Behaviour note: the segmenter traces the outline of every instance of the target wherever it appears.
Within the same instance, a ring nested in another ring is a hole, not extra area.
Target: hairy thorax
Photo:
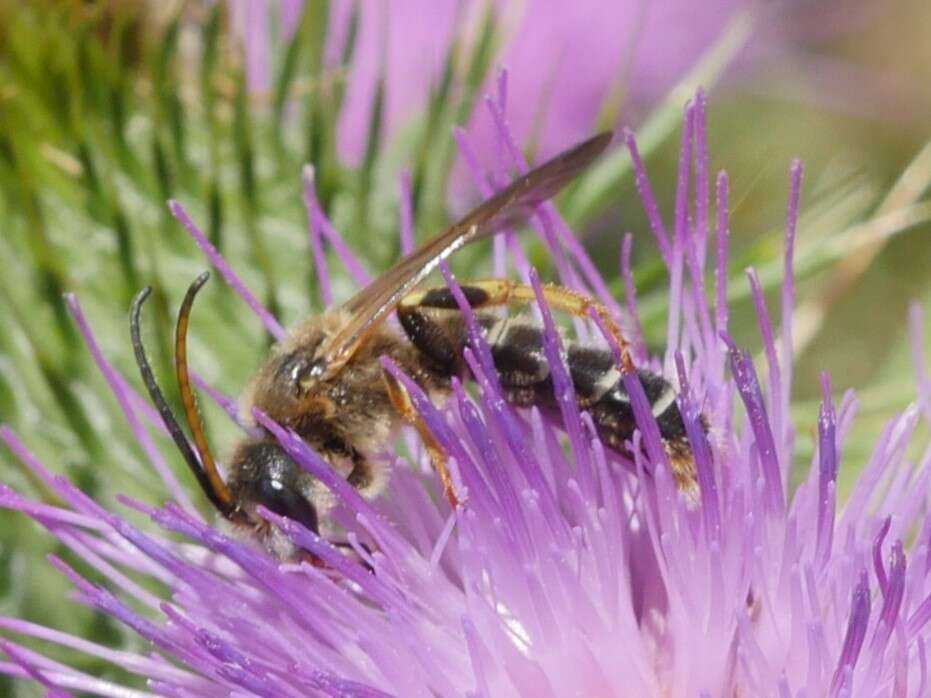
[[[276,347],[271,357],[254,376],[242,399],[243,418],[252,423],[252,408],[257,408],[279,423],[295,431],[342,475],[348,477],[361,460],[371,458],[384,449],[399,425],[399,417],[392,406],[385,381],[381,357],[388,356],[432,394],[442,388],[421,369],[417,350],[407,342],[390,326],[381,326],[363,343],[344,367],[333,377],[307,388],[307,376],[325,340],[340,330],[348,318],[343,311],[335,310],[309,320],[299,326]]]

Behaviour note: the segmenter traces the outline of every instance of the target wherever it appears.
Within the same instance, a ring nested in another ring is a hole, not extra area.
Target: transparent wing
[[[463,247],[475,241],[490,238],[502,230],[527,218],[537,206],[556,194],[599,156],[612,140],[612,134],[606,131],[562,153],[519,178],[506,188],[478,206],[461,220],[402,259],[343,305],[352,317],[346,326],[330,340],[324,351],[325,363],[329,369],[336,370],[344,364],[368,334],[396,308],[399,302],[417,286],[446,259]]]

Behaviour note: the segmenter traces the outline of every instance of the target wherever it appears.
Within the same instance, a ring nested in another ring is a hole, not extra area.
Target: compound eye
[[[254,493],[258,504],[260,504],[276,514],[289,518],[300,523],[313,532],[318,533],[318,518],[315,508],[303,495],[300,491],[279,479],[272,476],[260,478]]]

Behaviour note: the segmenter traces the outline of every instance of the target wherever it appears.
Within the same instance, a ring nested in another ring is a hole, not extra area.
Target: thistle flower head
[[[630,266],[631,236],[619,244],[626,305],[621,309],[552,204],[541,206],[533,226],[555,260],[560,282],[599,299],[626,322],[636,364],[662,373],[678,387],[678,404],[693,452],[699,487],[697,502],[677,491],[649,403],[634,373],[624,377],[638,424],[631,462],[606,449],[577,400],[551,313],[543,301],[538,278],[513,239],[495,242],[499,274],[511,268],[535,288],[559,410],[559,419],[512,408],[502,395],[488,346],[449,269],[442,270],[471,330],[466,357],[477,391],[454,381],[452,399],[438,408],[399,367],[386,360],[383,368],[406,387],[418,412],[451,460],[465,504],[451,511],[415,441],[408,457],[396,453],[389,491],[377,501],[367,501],[296,435],[256,415],[293,459],[331,490],[338,504],[332,514],[355,552],[353,556],[295,522],[260,511],[291,542],[325,564],[281,563],[247,541],[234,539],[203,520],[174,480],[150,437],[164,426],[100,352],[75,300],[70,305],[91,350],[174,501],[153,507],[129,496],[106,508],[45,468],[9,428],[0,432],[7,445],[61,500],[60,506],[32,501],[4,487],[0,503],[34,518],[81,560],[82,573],[55,556],[50,562],[74,583],[77,600],[122,622],[149,644],[148,652],[116,651],[18,619],[0,619],[9,634],[31,636],[98,656],[146,679],[148,690],[158,695],[507,696],[625,695],[676,696],[925,696],[931,593],[927,496],[928,458],[911,462],[905,454],[920,417],[915,407],[889,422],[846,504],[838,505],[836,488],[842,446],[858,405],[850,393],[836,405],[825,375],[815,455],[797,486],[790,483],[795,430],[789,412],[792,365],[793,254],[802,169],[791,165],[780,327],[776,330],[757,274],[748,271],[766,362],[766,380],[727,333],[728,178],[718,173],[713,217],[703,94],[685,109],[675,210],[670,226],[659,213],[632,134],[625,133],[648,219],[669,273],[668,330],[664,355],[649,354],[641,334]],[[8,638],[1,671],[42,683],[56,696],[70,689],[106,695],[143,695],[51,660]],[[337,246],[339,238],[315,203],[308,177],[311,224]],[[177,205],[177,214],[236,288],[238,281]],[[595,317],[592,326],[577,328],[586,342],[605,343]],[[253,297],[251,304],[273,333],[278,326]],[[513,154],[500,165],[520,170],[527,165]],[[503,142],[511,142],[506,122],[495,122]]]

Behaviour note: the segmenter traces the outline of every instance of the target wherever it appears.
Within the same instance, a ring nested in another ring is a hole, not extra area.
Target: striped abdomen
[[[626,452],[625,443],[631,440],[636,424],[629,396],[612,354],[605,350],[569,343],[567,350],[567,364],[580,406],[589,412],[603,441],[616,450]],[[499,378],[506,397],[513,404],[526,407],[534,405],[551,413],[558,408],[549,364],[543,350],[541,329],[519,321],[506,319],[499,322],[489,330],[488,337]],[[663,439],[669,446],[688,445],[684,426],[676,401],[676,393],[671,384],[658,374],[644,370],[637,371]]]
[[[525,407],[535,406],[555,417],[558,410],[550,366],[543,350],[543,330],[519,318],[509,317],[501,318],[480,311],[476,315],[485,329],[500,384],[507,400],[515,405]],[[612,449],[630,456],[626,444],[631,440],[636,429],[636,422],[628,393],[613,355],[609,351],[566,342],[568,368],[580,406],[589,412],[601,439]],[[455,300],[447,290],[439,288],[422,293],[411,303],[398,309],[401,325],[411,342],[431,365],[431,373],[441,376],[467,375],[462,353],[468,340],[465,323]],[[638,375],[656,421],[677,482],[683,490],[695,492],[694,462],[673,387],[662,375],[641,369]],[[486,288],[476,285],[461,287],[466,299],[474,309],[495,304]],[[507,284],[503,280],[491,284]]]

